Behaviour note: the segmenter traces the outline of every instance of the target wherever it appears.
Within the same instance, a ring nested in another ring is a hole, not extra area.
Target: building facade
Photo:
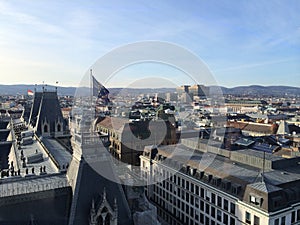
[[[300,174],[299,165],[288,166],[282,170],[270,169],[262,175],[259,173],[262,171],[257,168],[237,163],[226,158],[210,153],[193,153],[188,160],[181,156],[171,157],[175,150],[167,146],[161,147],[147,146],[142,156],[140,156],[141,162],[141,168],[144,178],[149,184],[147,191],[148,198],[157,205],[159,215],[161,220],[168,224],[219,225],[223,224],[230,225],[240,225],[244,224],[255,225],[277,225],[300,224],[300,190],[299,186],[300,180]],[[183,153],[191,150],[181,145],[176,147],[177,155],[179,152]]]

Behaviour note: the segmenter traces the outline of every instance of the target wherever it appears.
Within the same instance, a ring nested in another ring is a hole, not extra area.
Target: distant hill
[[[228,88],[222,87],[222,90],[224,94],[228,94],[246,96],[300,96],[300,88],[296,87],[286,86],[266,86],[253,85],[249,86],[240,86],[232,88]]]
[[[42,91],[42,85],[31,85],[22,84],[18,85],[0,85],[0,94],[3,95],[9,95],[22,94],[26,95],[27,94],[27,90],[32,90],[33,92],[36,88],[37,91]],[[74,87],[58,87],[58,94],[61,95],[74,95],[76,88]],[[45,88],[48,90],[52,90],[54,91],[56,87],[54,86],[48,85],[46,86],[45,84]]]
[[[223,93],[228,95],[251,96],[300,96],[300,88],[296,87],[286,86],[266,86],[253,85],[249,86],[240,86],[232,88],[221,87]],[[33,91],[36,89],[38,91],[42,91],[42,85],[25,85],[21,84],[19,85],[0,85],[0,94],[3,95],[27,94],[27,90],[29,89]],[[112,94],[122,91],[123,92],[139,94],[140,93],[158,93],[175,92],[175,88],[161,88],[157,89],[145,88],[138,89],[128,88],[110,88],[111,95]],[[77,89],[77,87],[57,87],[58,93],[60,95],[73,95]],[[55,86],[47,85],[43,86],[48,90],[55,90]],[[88,94],[90,89],[84,87],[80,90]]]

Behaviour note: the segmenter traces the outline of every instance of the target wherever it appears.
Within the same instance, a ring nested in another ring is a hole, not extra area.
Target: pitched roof
[[[276,186],[275,186],[263,181],[259,182],[253,183],[248,186],[252,187],[254,189],[258,190],[262,192],[269,193],[277,191],[282,190],[282,189]]]
[[[115,117],[105,117],[102,121],[98,123],[101,126],[109,129],[118,130],[123,128],[126,123],[129,123],[128,119],[121,118]]]
[[[89,217],[93,199],[95,199],[106,190],[107,196],[106,196],[108,203],[113,207],[115,198],[117,202],[118,212],[118,221],[125,225],[133,224],[130,210],[124,192],[116,174],[111,160],[111,156],[105,147],[99,147],[100,143],[95,143],[95,146],[87,146],[81,145],[83,154],[80,161],[74,156],[72,160],[67,175],[69,180],[74,183],[73,189],[74,195],[71,208],[71,212],[69,224],[76,225],[81,225],[88,224]]]
[[[37,118],[40,106],[41,98],[42,100],[42,94],[44,93],[40,92],[35,92],[34,97],[33,103],[30,114],[29,122],[34,128],[37,122]]]
[[[258,123],[244,122],[239,121],[237,122],[228,122],[228,125],[233,127],[238,128],[244,131],[255,132],[269,134],[273,134],[275,129],[275,126],[277,125],[269,124]]]
[[[38,120],[36,125],[37,129],[37,133],[40,134],[42,133],[42,122],[46,119],[50,126],[50,132],[55,132],[55,122],[59,121],[64,122],[63,118],[62,113],[58,99],[57,94],[57,92],[47,92],[43,91],[39,107],[38,116]],[[63,130],[65,126],[66,125],[64,125]]]

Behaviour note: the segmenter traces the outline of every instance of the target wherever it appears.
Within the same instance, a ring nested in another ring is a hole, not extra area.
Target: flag
[[[92,95],[99,98],[103,98],[108,97],[109,92],[101,83],[97,81],[93,75],[92,76]]]
[[[28,97],[29,96],[33,96],[34,94],[32,90],[28,89],[27,92]]]

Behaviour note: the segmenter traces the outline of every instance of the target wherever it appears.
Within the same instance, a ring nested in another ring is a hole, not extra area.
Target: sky
[[[204,62],[210,70],[217,84],[228,87],[244,85],[286,85],[300,87],[300,1],[296,0],[278,1],[274,0],[258,1],[235,0],[225,1],[179,1],[166,0],[116,1],[90,0],[80,1],[54,0],[50,1],[40,0],[0,0],[0,84],[40,84],[44,82],[51,85],[58,81],[60,86],[77,86],[91,66],[101,57],[116,48],[131,43],[150,40],[169,42],[182,47],[192,52]],[[156,65],[144,63],[144,65],[133,65],[118,72],[115,78],[108,81],[100,80],[110,87],[128,86],[133,83],[137,83],[141,86],[152,85],[146,77],[163,78],[156,81],[164,86],[163,77],[170,83],[174,74],[178,79],[177,85],[190,83],[185,74],[173,67],[162,65]],[[148,80],[146,82],[137,82],[139,78]]]

